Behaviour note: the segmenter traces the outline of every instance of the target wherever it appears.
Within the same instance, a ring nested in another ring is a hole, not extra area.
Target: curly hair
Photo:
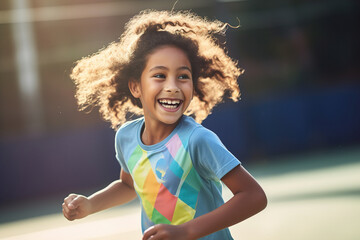
[[[133,97],[128,87],[128,81],[133,80],[139,81],[149,55],[158,47],[166,45],[172,45],[181,49],[186,53],[191,64],[194,89],[194,97],[185,114],[193,116],[198,123],[208,116],[215,105],[223,101],[223,97],[228,97],[234,101],[239,100],[240,92],[237,80],[243,70],[237,66],[237,62],[230,58],[219,40],[220,35],[224,37],[228,24],[216,20],[211,22],[205,18],[200,17],[189,11],[165,11],[145,10],[134,16],[125,26],[125,32],[120,36],[120,41],[111,43],[105,48],[92,55],[77,61],[70,76],[76,85],[76,96],[80,110],[84,110],[90,107],[98,106],[102,116],[106,121],[110,121],[113,128],[115,129],[125,122],[129,113],[139,115],[143,114],[140,100]]]

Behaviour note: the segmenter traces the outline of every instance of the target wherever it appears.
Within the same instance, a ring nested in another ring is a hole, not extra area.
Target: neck
[[[170,135],[171,133],[176,127],[179,122],[179,120],[177,123],[173,124],[152,124],[145,119],[145,125],[143,130],[141,134],[141,139],[144,145],[152,145],[156,144],[160,142]]]

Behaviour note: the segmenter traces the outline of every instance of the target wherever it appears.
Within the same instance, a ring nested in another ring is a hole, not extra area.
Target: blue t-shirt
[[[136,192],[141,202],[142,231],[156,224],[166,224],[179,225],[214,210],[223,204],[221,178],[240,163],[225,147],[214,133],[194,121],[191,117],[183,116],[177,126],[167,138],[154,145],[144,145],[141,140],[141,130],[144,124],[144,117],[124,124],[117,132],[115,142],[116,156],[123,170],[132,176]],[[229,230],[227,228],[200,239],[232,239]]]

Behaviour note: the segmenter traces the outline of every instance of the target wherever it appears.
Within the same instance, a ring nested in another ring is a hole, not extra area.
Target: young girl
[[[137,196],[141,201],[143,239],[214,239],[219,240],[232,239],[228,227],[244,220],[264,209],[267,203],[266,197],[262,189],[240,163],[224,146],[215,134],[199,124],[211,112],[212,108],[226,96],[235,101],[239,99],[238,77],[242,72],[224,50],[218,38],[225,33],[227,24],[217,21],[209,21],[189,12],[145,11],[132,18],[127,24],[119,42],[113,43],[96,54],[85,58],[78,62],[71,75],[77,87],[76,96],[81,107],[98,106],[104,119],[110,121],[114,129],[123,124],[117,131],[115,140],[116,156],[121,166],[120,178],[104,189],[88,197],[71,193],[65,200],[63,204],[63,214],[69,220],[79,219],[96,212],[131,201]],[[221,181],[231,190],[234,196],[225,204],[222,198]],[[129,114],[143,114],[141,118],[124,123]]]

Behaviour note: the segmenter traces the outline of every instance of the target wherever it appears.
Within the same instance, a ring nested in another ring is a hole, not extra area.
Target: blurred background
[[[227,101],[216,108],[203,124],[218,134],[227,147],[262,184],[269,197],[268,209],[232,232],[244,239],[360,239],[360,233],[356,225],[360,211],[360,37],[359,31],[360,15],[359,1],[353,0],[179,0],[174,9],[190,9],[199,15],[237,25],[239,18],[241,28],[228,30],[227,47],[231,56],[237,60],[246,73],[238,79],[242,93],[241,101],[234,103]],[[114,135],[109,123],[102,121],[96,109],[89,113],[79,112],[74,96],[74,86],[69,77],[74,62],[117,40],[130,17],[144,9],[170,10],[176,1],[154,0],[52,0],[5,0],[0,2],[0,231],[0,237],[9,237],[49,227],[35,220],[53,214],[60,218],[62,199],[71,192],[88,194],[118,178],[120,167],[115,158]],[[37,224],[28,229],[18,230],[23,222]],[[55,220],[61,225],[69,223]],[[18,229],[9,233],[5,229]],[[112,239],[108,236],[98,239]]]

